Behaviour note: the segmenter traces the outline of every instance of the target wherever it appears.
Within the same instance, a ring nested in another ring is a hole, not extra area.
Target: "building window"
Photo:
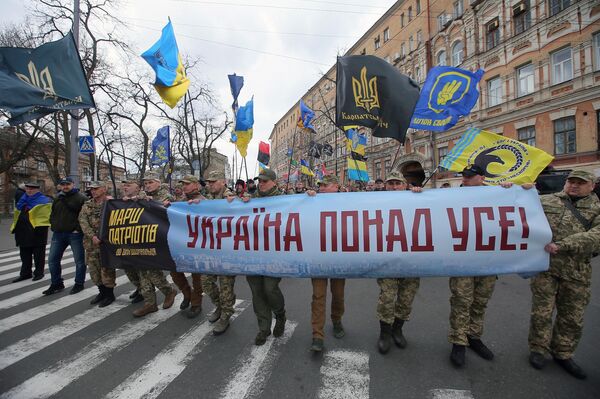
[[[557,84],[573,79],[573,69],[571,49],[572,48],[568,47],[551,54],[552,72],[552,84]]]
[[[453,6],[454,18],[458,18],[458,17],[462,16],[462,15],[464,11],[463,6],[463,0],[458,0],[453,2]]]
[[[408,7],[408,21],[410,22],[412,19],[412,6],[410,7]]]
[[[406,52],[405,43],[402,43],[401,46],[401,57],[404,58],[406,54]]]
[[[594,35],[593,40],[593,44],[595,56],[596,65],[595,66],[595,70],[600,70],[600,33]]]
[[[439,147],[438,150],[438,166],[442,161],[443,163],[444,158],[448,155],[449,151],[447,146],[443,146],[445,147]]]
[[[486,33],[486,49],[489,50],[495,47],[499,44],[500,37],[499,26],[499,20],[500,19],[496,18],[489,22],[485,25]]]
[[[531,146],[535,146],[535,126],[529,126],[517,130],[518,138],[519,141],[523,143]]]
[[[437,16],[438,30],[440,31],[443,29],[447,19],[445,12],[444,10],[442,13]]]
[[[444,51],[442,51],[438,53],[437,58],[437,65],[440,66],[446,66],[446,52]]]
[[[92,179],[91,167],[85,166],[83,168],[81,179],[84,181],[91,181]]]
[[[391,160],[386,158],[384,166],[385,168],[385,172],[386,176],[390,173],[391,169]]]
[[[487,81],[488,91],[488,106],[490,107],[498,105],[502,102],[502,93],[501,78],[497,77]]]
[[[412,34],[409,38],[408,44],[409,52],[412,52],[414,49],[414,42]]]
[[[381,164],[380,162],[376,162],[375,165],[375,178],[377,179],[381,178]]]
[[[390,35],[389,28],[386,28],[383,33],[384,42],[385,42],[389,41],[390,37]]]
[[[415,80],[420,83],[421,81],[421,72],[420,67],[417,66],[415,69]]]
[[[39,171],[46,172],[48,170],[47,167],[46,163],[43,161],[37,161],[37,170]]]
[[[421,10],[421,7],[420,0],[416,0],[416,13],[417,15],[420,14]]]
[[[555,153],[556,155],[567,154],[576,152],[576,138],[575,117],[566,117],[554,121],[554,133]]]
[[[571,5],[571,0],[550,0],[550,14],[551,16],[556,14],[563,10]]]
[[[461,41],[458,41],[453,45],[452,50],[452,66],[456,67],[460,65],[463,61],[464,57],[463,49],[463,45]]]
[[[405,26],[404,19],[404,14],[403,12],[400,16],[401,27],[403,28]]]
[[[524,96],[530,94],[534,91],[534,68],[533,64],[528,64],[517,69],[517,96],[519,97]]]
[[[374,40],[374,44],[375,50],[379,49],[381,46],[381,41],[379,36],[377,36]]]
[[[417,32],[417,48],[422,42],[422,32],[423,31],[419,30]],[[600,39],[600,35],[599,33],[598,38]],[[598,43],[600,43],[600,40],[599,41],[598,39]]]
[[[366,55],[366,48],[362,48],[364,49],[359,53],[362,55]]]
[[[514,34],[516,35],[525,31],[530,28],[531,24],[531,13],[529,4],[529,0],[525,0],[513,6],[513,12]]]

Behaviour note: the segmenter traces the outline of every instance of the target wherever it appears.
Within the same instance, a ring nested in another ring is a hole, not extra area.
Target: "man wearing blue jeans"
[[[61,260],[66,249],[70,245],[72,249],[76,266],[75,283],[69,294],[75,294],[83,290],[84,286],[86,271],[85,257],[83,245],[83,234],[78,219],[79,214],[83,205],[87,198],[84,194],[80,193],[78,189],[74,188],[74,184],[71,178],[67,177],[60,180],[59,185],[60,190],[53,202],[50,218],[51,229],[53,233],[51,243],[48,259],[49,270],[51,275],[51,284],[49,288],[42,293],[45,295],[50,295],[61,291],[65,288],[63,283],[62,274]]]

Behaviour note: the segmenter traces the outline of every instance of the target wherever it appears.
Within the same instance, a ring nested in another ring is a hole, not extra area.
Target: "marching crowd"
[[[600,252],[600,203],[593,191],[596,176],[583,170],[574,170],[569,175],[561,192],[541,196],[541,202],[554,238],[544,248],[550,255],[550,269],[531,278],[532,304],[529,333],[530,364],[537,369],[543,369],[548,354],[569,373],[577,378],[586,378],[586,374],[572,359],[582,333],[584,311],[590,299],[591,271],[590,260],[595,252]],[[76,267],[75,280],[69,294],[76,294],[84,289],[86,268],[99,293],[91,302],[101,307],[108,306],[114,301],[115,269],[102,266],[99,249],[101,241],[99,230],[104,202],[110,199],[107,182],[94,181],[89,184],[90,198],[78,191],[70,177],[60,180],[58,193],[51,203],[50,226],[53,233],[48,258],[51,283],[43,295],[52,295],[65,289],[60,262],[67,247],[71,247]],[[125,179],[121,185],[121,199],[161,201],[166,208],[174,201],[197,203],[204,200],[225,199],[230,202],[238,198],[245,202],[258,198],[291,194],[320,195],[359,189],[353,186],[342,188],[336,176],[327,174],[315,188],[306,188],[300,180],[292,190],[277,184],[277,176],[271,169],[263,169],[256,180],[238,180],[233,189],[227,187],[224,174],[216,171],[210,172],[205,183],[194,176],[183,177],[172,194],[156,172],[150,171],[144,175],[142,186],[137,179]],[[126,269],[125,273],[136,289],[130,296],[133,303],[144,302],[132,315],[139,317],[158,311],[156,287],[164,294],[162,309],[173,307],[178,290],[184,295],[179,307],[190,318],[196,318],[202,311],[202,294],[206,293],[216,307],[207,319],[214,324],[213,333],[220,336],[228,329],[235,301],[235,276],[220,276],[191,274],[191,283],[184,273],[170,272],[177,289],[168,282],[163,271]],[[486,306],[493,292],[497,275],[473,277],[453,277],[449,279],[451,308],[448,339],[452,346],[450,361],[457,367],[464,367],[467,346],[486,360],[493,360],[494,354],[482,341]],[[376,312],[380,323],[380,333],[376,344],[380,353],[388,354],[393,344],[403,349],[408,344],[402,330],[410,317],[412,305],[420,283],[420,278],[381,278],[377,280],[380,290]],[[21,254],[22,268],[15,282],[27,279],[40,280],[43,276],[48,226],[33,226],[30,212],[36,204],[48,203],[49,199],[41,194],[39,183],[25,183],[25,191],[15,204],[19,211],[12,229]],[[280,278],[265,276],[247,276],[259,330],[253,343],[263,345],[269,335],[282,336],[285,330],[286,316],[284,296],[279,287]],[[344,312],[344,279],[312,278],[311,318],[313,337],[310,349],[316,353],[324,350],[327,286],[332,293],[331,316],[334,337],[341,338],[345,335],[342,319]],[[423,188],[410,186],[401,173],[393,170],[386,178],[367,184],[364,191],[396,191],[410,189],[416,196]],[[462,170],[462,187],[483,186],[485,177],[483,170],[474,164]],[[522,189],[531,189],[534,185],[524,185]],[[271,328],[273,317],[276,324]]]

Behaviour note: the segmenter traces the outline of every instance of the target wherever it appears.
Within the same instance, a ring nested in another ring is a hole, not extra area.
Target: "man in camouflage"
[[[402,329],[405,322],[409,320],[413,302],[420,284],[420,278],[378,278],[377,282],[380,288],[380,291],[377,308],[377,314],[380,324],[380,336],[378,342],[378,349],[380,353],[385,354],[390,350],[392,338],[397,347],[404,348],[407,346],[407,342],[403,334]],[[397,171],[393,171],[386,177],[385,184],[385,191],[403,191],[407,190],[407,182],[403,175]],[[413,192],[420,192],[421,188],[413,188]]]
[[[339,339],[345,336],[345,331],[341,320],[345,310],[344,296],[345,284],[345,279],[335,278],[312,278],[311,281],[313,291],[312,295],[311,310],[312,338],[312,343],[310,350],[314,352],[322,352],[324,348],[324,328],[326,317],[326,302],[328,281],[330,284],[332,297],[331,304],[331,318],[333,326],[334,337]],[[335,193],[339,192],[339,179],[334,175],[325,175],[319,185],[319,193]],[[310,189],[305,192],[310,196],[315,196],[316,192]]]
[[[213,335],[219,335],[224,333],[229,326],[230,319],[234,312],[234,306],[236,297],[234,292],[235,276],[219,275],[202,275],[202,289],[208,295],[215,306],[215,310],[209,315],[208,320],[211,323],[215,323],[213,330]],[[206,199],[210,200],[223,199],[227,199],[230,203],[237,195],[227,188],[224,173],[219,171],[211,171],[206,180],[208,188],[208,193]]]
[[[83,204],[79,217],[79,221],[84,235],[84,245],[86,262],[92,281],[98,286],[99,294],[89,303],[104,307],[109,305],[115,300],[114,291],[116,274],[114,269],[102,267],[101,263],[99,247],[101,242],[100,235],[101,216],[105,201],[111,198],[107,194],[107,183],[100,181],[92,181],[88,187],[91,192],[92,198]]]
[[[284,297],[279,287],[280,278],[265,276],[258,276],[250,275],[246,277],[252,292],[253,309],[256,315],[259,327],[259,331],[255,339],[255,345],[264,345],[268,336],[271,335],[271,328],[272,316],[274,313],[276,321],[273,331],[274,337],[279,337],[283,335],[286,321]],[[276,183],[277,176],[275,172],[270,169],[263,169],[258,177],[258,188],[254,197],[259,198],[277,196],[282,194]],[[245,202],[250,201],[250,197],[246,196],[241,199]]]
[[[556,362],[572,375],[580,379],[586,378],[585,372],[573,361],[572,356],[582,335],[584,311],[589,302],[591,293],[591,268],[590,261],[593,252],[600,250],[600,203],[593,191],[596,178],[592,173],[581,170],[574,170],[569,175],[561,192],[542,196],[541,202],[553,234],[552,242],[546,245],[545,250],[550,253],[550,266],[548,271],[539,274],[531,279],[532,304],[529,335],[530,363],[535,369],[542,369],[545,364],[545,353],[550,352]],[[556,316],[553,324],[552,315],[556,308]]]
[[[180,310],[185,310],[189,305],[190,307],[186,314],[188,318],[195,318],[201,313],[202,307],[202,276],[198,273],[191,273],[192,279],[192,287],[188,282],[187,278],[183,272],[171,272],[170,274],[174,282],[183,294],[184,298],[180,306]],[[199,179],[191,174],[178,181],[182,186],[183,193],[185,197],[184,201],[193,202],[191,201],[204,199],[200,192],[201,186]],[[165,206],[169,205],[171,201],[164,201]]]
[[[140,290],[145,302],[143,307],[136,309],[133,313],[134,317],[142,317],[150,313],[158,311],[157,300],[155,291],[157,287],[162,292],[165,297],[163,303],[163,309],[168,309],[173,305],[177,291],[169,284],[161,270],[139,270],[140,282]],[[143,181],[145,190],[138,193],[136,197],[129,198],[133,200],[152,200],[161,202],[170,200],[172,198],[169,192],[161,185],[160,176],[155,172],[150,171],[145,173]]]
[[[127,177],[121,181],[122,200],[134,200],[139,198],[141,189],[139,181],[136,179]],[[136,288],[136,289],[129,297],[134,304],[140,302],[144,300],[143,296],[141,293],[140,278],[140,274],[138,270],[132,268],[128,268],[124,270],[129,280]]]

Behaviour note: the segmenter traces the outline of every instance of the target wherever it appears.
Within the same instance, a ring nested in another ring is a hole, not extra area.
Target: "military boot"
[[[538,352],[530,352],[529,359],[529,363],[536,369],[540,370],[545,367],[546,360],[543,354]]]
[[[230,321],[230,316],[224,316],[223,314],[223,316],[219,318],[217,322],[215,324],[213,330],[213,335],[220,335],[224,333],[226,331],[230,324],[229,319]]]
[[[213,312],[209,315],[208,320],[211,323],[213,323],[217,321],[221,318],[221,306],[220,308],[219,306],[215,308]]]
[[[191,319],[196,317],[201,314],[202,309],[201,305],[196,305],[198,306],[191,306],[186,313],[186,316]]]
[[[99,294],[90,301],[91,306],[92,305],[95,305],[99,303],[104,299],[105,293],[105,287],[102,285],[98,285]]]
[[[380,335],[378,341],[378,349],[381,354],[385,354],[389,351],[391,347],[392,331],[392,327],[391,325],[380,320]]]
[[[478,355],[486,360],[492,360],[494,356],[490,349],[479,339],[478,338],[474,338],[468,337],[469,347],[477,353]]]
[[[454,366],[460,368],[464,367],[465,363],[465,346],[463,345],[453,344],[453,347],[451,352],[450,359]]]
[[[576,378],[581,379],[586,379],[587,375],[580,366],[575,363],[572,358],[566,359],[559,359],[555,357],[554,359],[556,363],[557,363],[570,374]]]
[[[105,292],[103,298],[100,302],[98,306],[102,308],[107,306],[114,302],[115,300],[114,292],[114,288],[104,287]]]
[[[396,318],[395,319],[392,328],[392,337],[396,345],[401,348],[406,348],[407,344],[407,342],[404,336],[403,335],[402,329],[404,322],[405,321],[400,319]]]
[[[265,344],[267,339],[267,337],[271,335],[271,331],[259,331],[259,332],[255,338],[255,345],[260,346]]]
[[[144,306],[134,311],[133,314],[134,317],[142,317],[150,313],[158,311],[158,308],[156,304],[151,304],[146,303]]]
[[[173,306],[175,298],[177,294],[177,290],[173,288],[171,288],[171,292],[165,296],[165,298],[163,302],[163,309],[168,309]]]
[[[285,313],[284,314],[277,316],[276,317],[276,321],[275,325],[273,329],[273,336],[276,337],[280,337],[284,334],[286,320]]]

